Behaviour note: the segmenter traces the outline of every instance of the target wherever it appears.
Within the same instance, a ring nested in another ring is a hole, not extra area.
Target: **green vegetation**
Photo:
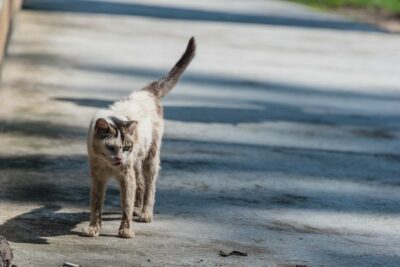
[[[383,12],[395,15],[400,15],[400,0],[291,0],[291,1],[305,4],[316,7],[325,9],[350,8],[368,9],[378,11],[383,11]]]

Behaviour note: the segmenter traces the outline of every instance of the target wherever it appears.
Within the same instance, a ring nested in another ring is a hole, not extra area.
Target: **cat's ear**
[[[113,129],[110,125],[105,119],[101,118],[100,118],[96,120],[95,127],[95,131],[96,135],[100,138],[104,138],[110,135],[114,135],[115,129]]]
[[[109,124],[108,123],[105,119],[101,118],[100,118],[96,120],[95,127],[96,131],[99,130],[105,130],[109,128]]]
[[[127,133],[131,135],[133,134],[138,122],[134,120],[129,120],[131,121],[126,122],[125,126],[126,130]]]

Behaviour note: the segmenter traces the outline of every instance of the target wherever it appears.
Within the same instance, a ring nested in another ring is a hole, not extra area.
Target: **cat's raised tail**
[[[179,60],[166,76],[163,77],[159,80],[153,82],[144,88],[143,90],[150,92],[159,98],[163,97],[175,86],[179,79],[182,74],[190,63],[194,57],[196,52],[196,45],[195,38],[191,37],[189,41],[186,49],[184,53]]]

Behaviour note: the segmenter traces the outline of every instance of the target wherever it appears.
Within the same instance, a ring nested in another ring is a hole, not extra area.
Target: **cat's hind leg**
[[[138,216],[140,215],[143,208],[144,195],[145,185],[142,166],[142,162],[140,161],[136,164],[135,168],[136,180],[136,186],[135,205],[134,209],[133,216]]]
[[[160,166],[160,155],[158,147],[154,153],[150,153],[148,158],[143,162],[143,172],[145,184],[144,196],[143,207],[141,213],[135,221],[148,223],[152,221],[153,217],[153,210],[155,202],[155,190],[156,182],[158,177]]]

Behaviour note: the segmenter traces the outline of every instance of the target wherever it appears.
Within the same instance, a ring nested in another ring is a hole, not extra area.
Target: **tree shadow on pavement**
[[[169,212],[163,205],[167,203],[186,210],[185,205],[192,206],[186,209],[193,213],[199,212],[198,208],[207,213],[207,208],[217,208],[223,205],[272,210],[278,206],[288,208],[320,211],[343,212],[362,214],[374,213],[383,214],[394,214],[399,213],[400,209],[396,203],[400,200],[398,196],[390,195],[372,194],[370,188],[374,188],[378,192],[399,186],[397,162],[400,160],[400,156],[380,155],[364,153],[334,151],[261,145],[257,145],[172,139],[166,139],[164,143],[165,152],[179,148],[186,152],[174,154],[168,153],[162,158],[163,176],[174,181],[174,176],[184,177],[188,174],[195,174],[193,187],[180,187],[180,180],[176,180],[177,189],[173,189],[167,181],[158,191],[159,205],[161,213]],[[297,183],[308,184],[299,192]],[[330,184],[335,186],[325,188],[317,184]],[[275,187],[267,186],[282,182],[282,186]],[[227,185],[221,191],[220,183]],[[213,180],[218,176],[218,181]],[[219,187],[214,189],[215,185]]]
[[[25,0],[23,4],[24,9],[53,12],[67,12],[97,14],[118,15],[126,15],[166,19],[211,22],[239,23],[248,24],[271,25],[293,27],[299,27],[315,29],[330,29],[346,31],[386,32],[374,26],[344,20],[315,18],[263,15],[255,14],[237,13],[222,11],[217,11],[165,6],[148,5],[135,3],[112,2],[106,1],[90,1],[80,0],[70,1],[60,0],[56,1],[52,0]]]
[[[305,210],[355,213],[360,214],[395,214],[399,212],[398,199],[395,195],[382,196],[361,191],[365,186],[373,188],[379,192],[380,188],[398,186],[396,167],[385,163],[391,161],[398,162],[398,158],[364,154],[335,152],[256,145],[186,140],[166,139],[164,145],[161,183],[157,190],[156,212],[162,215],[195,218],[199,220],[215,216],[227,207],[248,210],[273,210],[277,208],[289,208],[293,210]],[[89,212],[60,212],[62,207],[71,205],[89,210],[89,178],[87,172],[86,157],[81,155],[71,156],[56,156],[35,155],[31,156],[12,156],[0,158],[0,185],[0,200],[16,203],[35,203],[43,206],[10,219],[0,226],[0,232],[13,242],[47,244],[47,237],[52,237],[79,233],[73,230],[79,223],[89,220]],[[111,186],[107,192],[105,207],[119,211],[119,189]],[[341,187],[324,190],[312,184],[325,182],[336,184],[341,181]],[[296,184],[299,180],[309,185],[300,192],[295,192]],[[267,185],[284,179],[284,186],[272,188]],[[198,173],[199,175],[183,181],[182,177]],[[214,184],[225,184],[223,191]],[[186,153],[170,152],[177,149]],[[246,189],[235,185],[246,185]],[[287,186],[294,182],[294,187]],[[214,177],[220,177],[216,182]],[[276,226],[266,225],[271,228]]]
[[[76,226],[82,222],[89,221],[90,213],[88,212],[60,212],[62,205],[50,204],[45,204],[44,206],[19,215],[8,220],[4,223],[0,225],[0,234],[6,237],[10,241],[17,243],[49,244],[48,239],[46,238],[68,235],[82,235],[79,230],[75,231]],[[121,215],[117,212],[104,212],[103,215],[118,215],[112,217],[102,218],[103,221],[119,221]],[[105,234],[101,234],[101,236],[112,236]]]
[[[261,122],[276,122],[280,121],[315,124],[319,125],[342,126],[383,128],[389,128],[393,130],[400,128],[400,116],[387,116],[369,114],[361,115],[323,113],[306,111],[303,107],[265,101],[249,101],[245,103],[253,104],[262,108],[244,108],[224,107],[202,106],[164,106],[164,112],[165,119],[176,121],[188,122],[211,123],[222,123],[231,124]],[[56,97],[55,100],[62,101],[71,102],[81,106],[85,106],[101,108],[105,108],[115,102],[111,100],[91,98]],[[390,137],[389,132],[386,136]]]
[[[17,120],[10,121],[8,120],[0,120],[0,133],[15,134],[21,134],[29,136],[42,137],[56,139],[64,138],[71,139],[81,139],[85,137],[88,129],[80,127],[58,123],[46,121],[39,121]]]
[[[211,86],[221,88],[228,88],[231,90],[240,90],[249,89],[262,92],[293,93],[322,97],[330,97],[357,98],[363,100],[400,100],[399,94],[387,96],[376,93],[358,92],[352,92],[343,88],[326,88],[327,90],[322,90],[319,87],[299,84],[291,84],[267,80],[267,81],[232,76],[214,75],[206,73],[197,73],[189,70],[182,78],[181,83],[187,83],[192,85],[207,86]],[[122,66],[107,64],[92,64],[75,59],[59,55],[48,53],[25,53],[14,53],[9,60],[35,65],[44,65],[56,67],[60,62],[72,68],[79,70],[92,72],[109,74],[147,79],[150,82],[164,76],[169,69],[146,68],[142,66]]]
[[[0,199],[7,200],[14,202],[31,202],[43,204],[52,203],[68,203],[72,205],[83,207],[89,207],[89,201],[90,183],[87,159],[86,155],[70,155],[66,156],[58,155],[49,155],[33,154],[35,155],[12,156],[0,156],[0,171],[2,175],[0,177]],[[107,192],[109,196],[106,200],[105,204],[113,207],[119,207],[119,190],[111,186]]]
[[[9,219],[0,226],[0,235],[6,236],[8,240],[15,242],[41,244],[48,244],[47,237],[51,237],[74,234],[79,236],[81,232],[73,232],[74,227],[80,223],[89,220],[89,185],[90,181],[87,168],[87,157],[82,155],[65,156],[43,155],[36,154],[23,156],[0,156],[0,201],[23,204],[27,203],[43,206]],[[119,190],[114,186],[110,186],[107,191],[106,206],[113,209],[119,207]],[[87,212],[59,212],[65,205],[87,210]],[[119,220],[118,217],[112,220]]]
[[[299,84],[292,84],[273,81],[253,80],[253,79],[229,76],[214,75],[189,71],[181,78],[183,79],[179,82],[203,87],[208,86],[238,91],[249,90],[263,92],[293,94],[318,97],[347,98],[365,101],[371,100],[394,101],[400,101],[400,96],[395,88],[391,94],[370,93],[366,92],[353,92],[344,88],[321,88],[316,86],[312,86]],[[163,70],[154,68],[148,68],[136,66],[119,66],[107,64],[90,64],[71,58],[49,53],[14,53],[8,60],[36,66],[41,65],[49,66],[57,68],[61,62],[64,65],[77,70],[131,77],[147,79],[148,83],[161,77],[169,70],[167,69]],[[47,84],[40,84],[41,87]]]
[[[376,89],[376,93],[366,92],[359,92],[346,88],[323,88],[299,84],[291,84],[273,81],[254,80],[246,78],[221,76],[188,72],[182,79],[182,84],[188,84],[201,87],[213,87],[225,98],[217,98],[210,96],[171,95],[168,99],[184,101],[196,101],[201,104],[194,106],[165,106],[165,115],[167,119],[188,122],[217,123],[236,123],[270,121],[285,121],[344,126],[381,128],[395,130],[399,128],[399,116],[394,114],[383,114],[379,108],[398,105],[400,96],[395,90],[381,92]],[[80,63],[71,59],[49,54],[31,54],[16,54],[8,59],[26,63],[56,66],[58,62],[66,62],[70,67],[78,70],[149,79],[149,82],[162,76],[167,71],[131,66],[127,67]],[[107,107],[113,100],[86,97],[82,98],[63,96],[58,96],[55,100],[71,102],[81,106],[96,107]],[[258,106],[258,108],[237,108],[231,105],[237,103],[228,96],[231,91],[248,95],[254,95],[251,100],[243,100],[238,102]],[[291,100],[287,103],[280,103],[262,99],[268,97],[262,93]],[[307,99],[305,106],[301,101],[292,102],[296,99]],[[230,103],[230,107],[218,106],[222,103]],[[115,94],[124,96],[125,92],[121,91]],[[310,99],[314,99],[314,103],[310,104]],[[86,88],[75,88],[80,91]],[[94,87],[90,92],[99,89]],[[208,106],[202,106],[205,102]]]
[[[71,230],[79,223],[88,220],[89,214],[85,212],[77,213],[72,213],[58,212],[62,207],[58,205],[45,205],[44,207],[38,208],[13,218],[0,225],[0,234],[5,236],[10,241],[18,243],[48,244],[47,237],[53,237],[72,234]]]

